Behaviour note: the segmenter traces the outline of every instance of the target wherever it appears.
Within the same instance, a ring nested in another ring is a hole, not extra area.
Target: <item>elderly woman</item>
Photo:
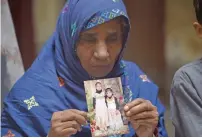
[[[129,21],[124,4],[121,0],[68,0],[59,17],[56,29],[29,70],[17,82],[7,97],[4,102],[5,107],[2,113],[1,124],[2,129],[0,135],[5,136],[91,136],[90,126],[87,123],[87,107],[83,81],[88,80],[104,78],[121,77],[126,105],[124,109],[129,122],[129,133],[121,136],[167,136],[164,124],[164,108],[158,99],[158,87],[148,79],[136,64],[122,60],[122,56],[124,51],[130,27]]]

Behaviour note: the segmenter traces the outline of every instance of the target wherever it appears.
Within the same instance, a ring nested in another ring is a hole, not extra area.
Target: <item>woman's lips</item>
[[[91,67],[95,68],[109,68],[111,66],[109,65],[95,65]]]

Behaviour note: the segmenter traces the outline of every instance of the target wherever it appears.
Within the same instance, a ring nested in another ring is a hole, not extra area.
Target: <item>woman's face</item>
[[[122,31],[120,23],[120,19],[115,19],[110,21],[83,32],[80,35],[79,42],[78,40],[77,47],[77,55],[79,58],[82,66],[88,73],[90,75],[94,77],[103,77],[110,73],[113,68],[119,54],[122,48],[122,44],[123,38]]]
[[[112,91],[111,90],[107,90],[107,97],[112,97]]]
[[[96,86],[96,90],[101,91],[102,89],[102,87],[100,83],[97,83]]]

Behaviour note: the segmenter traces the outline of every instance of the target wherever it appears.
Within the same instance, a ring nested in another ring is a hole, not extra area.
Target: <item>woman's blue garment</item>
[[[59,17],[56,29],[52,36],[47,42],[31,67],[16,83],[5,99],[4,103],[5,107],[2,113],[1,120],[1,136],[47,136],[50,126],[51,117],[54,112],[70,109],[76,109],[84,111],[87,111],[87,107],[83,81],[92,79],[82,67],[76,53],[75,44],[79,37],[79,33],[83,30],[89,29],[95,26],[115,18],[122,15],[129,23],[125,7],[121,0],[68,0]],[[121,52],[113,70],[104,78],[121,77],[124,91],[125,100],[129,102],[137,98],[143,98],[151,101],[153,105],[157,106],[159,114],[158,132],[159,136],[167,136],[164,124],[164,108],[158,99],[158,87],[150,81],[138,67],[137,65],[131,62],[122,61],[122,52]],[[80,133],[79,131],[75,136],[91,136],[90,127],[85,125]],[[134,136],[135,132],[129,124],[130,129],[130,133],[122,136]],[[127,34],[125,34],[125,40],[127,40]],[[122,47],[125,48],[125,42]],[[127,28],[129,32],[129,27]]]

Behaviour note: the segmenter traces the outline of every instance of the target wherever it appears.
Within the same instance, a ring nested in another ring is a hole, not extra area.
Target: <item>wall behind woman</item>
[[[38,53],[45,42],[50,36],[53,32],[54,31],[58,16],[65,2],[65,0],[33,0],[33,11],[34,27],[35,39],[36,49]]]
[[[196,21],[195,14],[193,6],[193,0],[166,0],[166,19],[165,30],[166,28],[165,34],[166,38],[165,47],[166,67],[167,80],[166,81],[167,85],[166,85],[169,90],[172,79],[172,78],[175,72],[179,67],[200,57],[202,57],[202,41],[197,37],[194,29],[192,25],[193,22]]]
[[[124,57],[125,59],[130,60],[134,62],[160,87],[160,93],[162,101],[166,101],[165,96],[164,98],[165,72],[165,68],[164,45],[164,16],[165,18],[164,9],[164,0],[127,0],[123,1],[125,2],[127,9],[131,22],[131,30],[130,37],[128,42],[128,46],[126,49]]]

